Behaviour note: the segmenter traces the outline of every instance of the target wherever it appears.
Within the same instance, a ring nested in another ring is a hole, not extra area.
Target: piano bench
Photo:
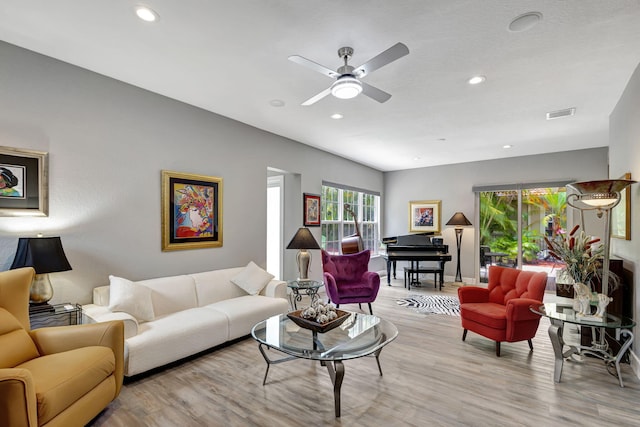
[[[442,286],[441,284],[443,280],[442,275],[444,274],[444,270],[440,268],[436,267],[423,267],[419,268],[404,268],[404,286],[410,290],[411,290],[411,284],[420,282],[417,280],[413,281],[413,275],[417,275],[422,273],[426,274],[433,273],[434,275],[434,287],[438,287],[438,284],[440,284],[439,290],[442,290]],[[438,280],[438,275],[440,275],[440,280]],[[406,279],[409,278],[409,280]]]

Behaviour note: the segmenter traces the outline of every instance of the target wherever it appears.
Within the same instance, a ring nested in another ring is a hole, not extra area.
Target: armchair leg
[[[500,357],[500,342],[496,341],[496,356],[499,357]]]
[[[463,332],[462,341],[465,341],[467,334],[468,330],[467,332],[467,329],[464,329]]]
[[[362,310],[361,303],[359,303],[359,309]]]
[[[371,303],[368,303],[369,310],[371,315],[373,314],[372,312],[372,308]]]
[[[533,347],[532,340],[530,339],[528,339],[528,343],[529,345],[530,351],[533,351]]]

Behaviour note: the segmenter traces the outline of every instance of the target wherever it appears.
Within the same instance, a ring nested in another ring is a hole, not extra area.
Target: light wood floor
[[[553,383],[553,354],[547,333],[548,321],[543,319],[534,342],[534,351],[530,353],[526,342],[502,344],[501,358],[496,358],[493,342],[470,332],[465,342],[461,341],[462,332],[459,317],[419,314],[408,308],[398,306],[396,300],[409,294],[398,280],[390,287],[383,285],[374,306],[374,313],[395,323],[400,335],[382,351],[380,358],[384,376],[379,376],[374,358],[345,361],[345,376],[342,388],[342,418],[334,418],[332,386],[326,369],[311,361],[297,360],[272,366],[266,386],[262,386],[265,364],[253,339],[249,338],[188,361],[126,384],[119,397],[91,424],[95,426],[432,426],[545,426],[566,425],[599,426],[603,425],[640,426],[640,384],[627,363],[622,368],[626,388],[620,388],[617,379],[609,374],[599,359],[588,359],[585,363],[565,362],[561,384]],[[411,293],[440,293],[430,287],[412,289]],[[448,283],[442,293],[456,294],[456,286]],[[358,310],[357,305],[340,307],[349,310]]]

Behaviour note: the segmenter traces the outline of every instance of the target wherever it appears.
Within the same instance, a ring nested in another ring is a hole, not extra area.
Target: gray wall
[[[449,281],[455,275],[456,257],[456,243],[454,230],[444,225],[456,211],[462,211],[473,224],[478,224],[478,215],[475,196],[471,187],[480,185],[509,184],[547,181],[605,179],[607,175],[607,148],[593,149],[458,164],[385,173],[384,236],[391,236],[409,233],[408,210],[409,201],[418,200],[442,200],[442,236],[454,257],[452,262],[446,264],[445,275],[450,276]],[[461,249],[461,271],[464,283],[474,283],[478,258],[475,252],[477,231],[474,227],[467,227],[463,233]]]
[[[609,155],[610,167],[610,178],[617,178],[630,171],[633,180],[640,181],[640,66],[637,67],[610,118],[610,151]],[[612,239],[611,245],[613,254],[623,259],[624,266],[633,272],[633,295],[634,318],[637,323],[640,318],[640,297],[638,293],[638,284],[640,280],[638,276],[638,266],[640,250],[640,184],[633,184],[631,188],[631,241]],[[634,345],[634,353],[635,357],[632,363],[636,371],[640,371],[640,346]],[[637,337],[638,328],[636,327],[634,333]]]
[[[302,192],[320,193],[322,179],[383,192],[383,173],[281,137],[38,54],[0,42],[0,145],[50,152],[50,208],[48,217],[0,217],[0,270],[8,269],[13,259],[18,238],[42,233],[46,236],[60,235],[73,270],[51,275],[55,293],[52,302],[90,302],[92,287],[108,283],[108,274],[120,275],[133,280],[246,265],[250,260],[265,266],[267,168],[272,167],[299,175],[299,190],[285,202],[285,222],[289,235],[282,236],[286,245],[297,228],[302,225]],[[223,216],[224,246],[220,248],[161,252],[161,217],[160,204],[161,173],[162,169],[222,177],[224,181]],[[295,271],[295,250],[285,250],[285,271]],[[320,256],[316,256],[311,277],[321,278]],[[320,228],[312,228],[316,238],[320,240]]]

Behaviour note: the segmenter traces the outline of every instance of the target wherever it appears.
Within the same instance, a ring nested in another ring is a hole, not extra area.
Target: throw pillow
[[[109,309],[114,312],[126,312],[140,321],[152,321],[155,317],[151,296],[152,290],[146,286],[135,283],[126,279],[114,276],[109,276],[110,282],[110,298]]]
[[[256,295],[275,277],[267,272],[251,261],[240,273],[232,278],[231,281],[251,295]]]

